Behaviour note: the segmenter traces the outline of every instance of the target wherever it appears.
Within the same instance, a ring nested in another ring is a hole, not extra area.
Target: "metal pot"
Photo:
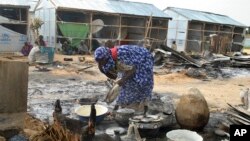
[[[138,128],[139,132],[142,138],[143,137],[156,137],[161,126],[162,126],[162,122],[163,118],[159,116],[155,115],[142,115],[138,116],[134,116],[134,117],[129,119],[129,123],[131,124],[135,124]]]
[[[93,103],[97,103],[98,99],[96,98],[81,98],[76,101],[81,105],[91,105]]]
[[[114,118],[117,123],[121,126],[128,126],[129,122],[129,119],[133,117],[135,112],[135,111],[134,109],[122,108],[124,109],[119,109],[115,111],[114,112]]]

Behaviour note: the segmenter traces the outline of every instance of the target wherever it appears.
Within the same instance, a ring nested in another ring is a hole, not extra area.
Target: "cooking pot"
[[[91,106],[92,105],[83,105],[75,109],[75,112],[79,118],[79,120],[83,121],[84,122],[88,122],[90,116]],[[96,121],[97,123],[103,121],[106,116],[108,112],[108,108],[102,105],[95,105],[96,113]]]
[[[91,105],[93,103],[97,103],[98,99],[96,98],[81,98],[76,101],[81,105]]]
[[[139,134],[140,132],[141,137],[156,137],[159,130],[162,125],[163,118],[159,115],[149,115],[146,113],[148,108],[146,105],[144,108],[144,114],[142,115],[133,116],[133,117],[129,119],[129,123],[131,124],[135,124],[138,128]]]
[[[129,122],[129,119],[133,117],[135,112],[135,111],[134,109],[122,108],[123,109],[119,109],[113,112],[114,114],[114,118],[117,123],[121,126],[128,126]]]

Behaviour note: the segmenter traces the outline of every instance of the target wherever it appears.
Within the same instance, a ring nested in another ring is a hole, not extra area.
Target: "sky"
[[[250,26],[250,0],[126,0],[129,1],[134,1],[138,2],[149,3],[154,5],[160,9],[162,10],[166,8],[167,7],[174,7],[190,9],[202,11],[210,12],[218,14],[226,15],[243,24],[247,26]]]

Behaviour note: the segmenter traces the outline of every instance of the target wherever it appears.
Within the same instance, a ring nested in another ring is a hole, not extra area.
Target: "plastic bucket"
[[[41,46],[40,50],[42,55],[46,55],[44,54],[48,55],[48,63],[53,63],[54,57],[54,49],[55,51],[54,47],[47,47]]]

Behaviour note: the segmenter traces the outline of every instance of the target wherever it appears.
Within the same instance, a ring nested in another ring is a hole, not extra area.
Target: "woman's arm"
[[[108,71],[110,72],[105,73],[102,69],[102,66],[100,65],[98,65],[99,70],[109,78],[112,79],[116,80],[115,79],[117,78],[117,74],[114,72]]]
[[[125,82],[133,76],[136,71],[136,70],[135,66],[132,66],[131,69],[127,70],[124,71],[124,76],[116,82],[119,86],[125,85],[124,84]]]

